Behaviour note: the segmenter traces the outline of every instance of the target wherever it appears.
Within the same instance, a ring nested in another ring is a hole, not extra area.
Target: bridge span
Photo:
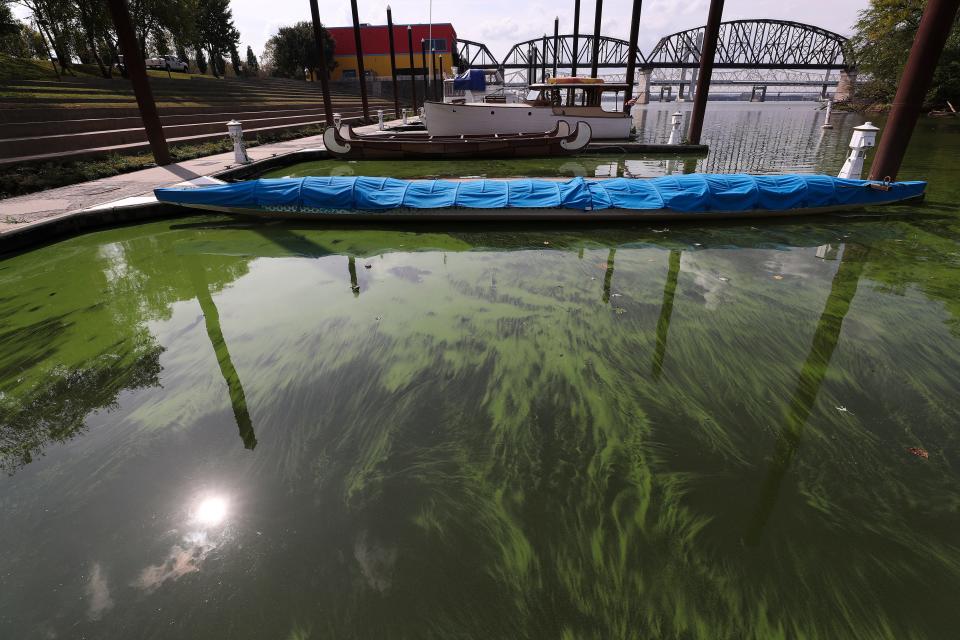
[[[847,38],[834,32],[812,25],[782,20],[756,19],[721,22],[714,65],[715,75],[710,85],[804,87],[820,87],[823,96],[828,87],[835,87],[835,99],[849,99],[853,93],[856,71]],[[590,69],[594,39],[591,34],[578,34],[576,52],[573,34],[546,36],[515,43],[499,61],[485,45],[476,41],[458,40],[457,51],[463,67],[494,70],[518,84],[530,84],[554,74],[564,75],[574,68]],[[662,37],[648,55],[636,48],[637,75],[634,93],[641,104],[649,100],[651,86],[677,85],[679,96],[689,87],[690,98],[695,85],[705,27],[701,26]],[[598,40],[597,68],[607,70],[626,68],[631,45],[623,39],[601,36]]]

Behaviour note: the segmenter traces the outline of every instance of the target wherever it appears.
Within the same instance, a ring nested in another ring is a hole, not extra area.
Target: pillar
[[[393,93],[395,110],[394,115],[394,119],[399,118],[401,113],[400,109],[399,96],[397,82],[397,77],[395,53],[394,31],[392,17],[392,11],[388,4],[386,11],[387,15],[388,33],[390,55],[391,73],[392,89]]]
[[[149,144],[157,165],[167,165],[171,163],[169,151],[145,68],[145,63],[135,36],[126,0],[108,0],[108,5],[124,58],[124,63],[131,82]]]
[[[857,69],[844,69],[839,72],[838,84],[835,91],[834,98],[835,101],[847,101],[853,98],[855,94],[855,84],[857,76]]]
[[[357,0],[351,0],[351,5],[357,62],[361,101],[364,120],[366,122],[370,121],[369,109],[365,79],[366,80],[363,56],[363,52],[360,25],[358,15]]]
[[[596,0],[595,25],[593,37],[591,61],[591,78],[596,78],[598,75],[598,63],[601,31],[602,13],[602,0]]]
[[[636,98],[635,104],[647,105],[650,101],[650,83],[653,69],[649,68],[640,68],[637,72],[635,85],[636,89],[634,92]]]
[[[578,52],[579,44],[579,26],[580,0],[575,0],[574,18],[573,25],[572,58],[571,75],[576,77],[577,73]]]
[[[706,105],[708,97],[721,20],[724,0],[711,0],[700,59],[700,68],[698,77],[695,97],[688,135],[688,143],[693,144],[699,144],[701,136]]]
[[[634,0],[631,18],[628,59],[625,79],[627,86],[623,109],[625,113],[630,113],[630,108],[629,103],[632,97],[635,78],[635,72],[637,52],[639,25],[641,14],[642,0]]]

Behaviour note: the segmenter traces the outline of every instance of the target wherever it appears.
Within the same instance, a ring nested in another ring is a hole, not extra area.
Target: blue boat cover
[[[468,69],[463,73],[455,77],[453,81],[454,90],[486,91],[486,87],[485,74],[483,70],[479,69]]]
[[[154,190],[158,200],[180,205],[284,212],[353,211],[382,211],[401,208],[424,209],[556,208],[586,211],[610,209],[643,210],[668,210],[681,213],[767,211],[876,204],[912,198],[923,194],[926,183],[921,181],[891,183],[886,191],[869,187],[870,181],[845,179],[819,175],[743,175],[689,174],[646,179],[619,178],[602,180],[573,179],[565,181],[525,179],[509,180],[405,180],[375,177],[322,177],[263,179],[214,186],[161,188]]]

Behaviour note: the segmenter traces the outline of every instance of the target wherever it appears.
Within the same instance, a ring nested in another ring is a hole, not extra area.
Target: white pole
[[[428,17],[428,38],[430,42],[430,56],[429,61],[431,80],[435,71],[433,65],[433,60],[434,44],[432,36],[432,0],[429,0]]]
[[[833,100],[828,98],[827,100],[825,118],[824,122],[822,126],[823,129],[832,129],[833,127],[831,120],[832,104]]]

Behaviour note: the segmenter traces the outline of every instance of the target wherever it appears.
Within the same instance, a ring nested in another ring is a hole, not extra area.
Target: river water
[[[850,215],[777,222],[604,226],[325,227],[198,216],[89,233],[0,261],[0,638],[947,638],[956,635],[960,586],[960,184],[957,171],[960,129],[954,121],[923,120],[900,177],[931,180],[927,203]],[[447,166],[451,163],[295,167],[281,175],[342,170],[381,175],[655,175],[675,171],[837,171],[857,116],[837,114],[833,131],[820,130],[823,114],[807,104],[717,104],[708,111],[706,158],[600,158]],[[650,105],[643,136],[665,139],[672,105]]]

